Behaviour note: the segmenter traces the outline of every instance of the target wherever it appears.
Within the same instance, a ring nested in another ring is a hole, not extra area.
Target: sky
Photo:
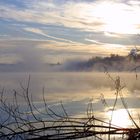
[[[32,70],[39,70],[40,68],[47,67],[47,64],[63,63],[69,60],[80,60],[87,59],[93,56],[105,56],[109,55],[113,53],[121,55],[127,55],[131,49],[135,46],[140,47],[140,1],[138,0],[28,0],[24,1],[20,0],[0,0],[0,70],[4,71],[6,70],[12,71],[17,70],[21,71]]]

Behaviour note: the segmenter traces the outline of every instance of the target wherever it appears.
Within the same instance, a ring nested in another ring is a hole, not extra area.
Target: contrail
[[[77,42],[76,42],[62,38],[55,37],[47,34],[45,33],[41,30],[37,28],[24,28],[24,30],[30,32],[42,35],[46,37],[50,38],[61,41],[66,42],[72,43],[75,44],[76,43],[77,45]]]

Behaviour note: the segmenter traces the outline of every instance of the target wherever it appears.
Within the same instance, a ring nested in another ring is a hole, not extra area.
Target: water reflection
[[[133,125],[132,124],[132,123],[126,110],[127,109],[116,109],[118,110],[114,110],[113,115],[111,110],[107,112],[106,113],[107,119],[108,117],[109,121],[112,115],[112,121],[111,122],[112,124],[117,126],[120,127],[124,128],[128,128]]]
[[[115,96],[116,98],[114,85],[104,73],[82,73],[78,72],[76,73],[34,73],[30,74],[31,76],[31,80],[29,90],[29,97],[32,97],[34,104],[39,111],[33,110],[34,114],[38,116],[38,117],[42,117],[39,112],[45,112],[44,105],[42,99],[42,88],[45,87],[44,96],[46,100],[49,107],[56,113],[61,115],[65,114],[60,103],[62,103],[68,115],[68,116],[83,117],[87,115],[87,111],[89,102],[92,101],[92,107],[90,110],[96,118],[109,122],[110,119],[113,112],[109,109],[113,107]],[[138,79],[136,79],[134,74],[126,73],[114,73],[111,74],[113,78],[119,75],[121,79],[121,84],[126,85],[122,92],[124,99],[128,106],[131,113],[132,111],[136,112],[131,114],[138,124],[137,112],[139,112],[140,102],[139,103],[140,84],[139,86],[140,78],[139,80],[140,75],[138,75]],[[13,96],[16,89],[18,94],[22,94],[23,88],[27,86],[28,78],[28,74],[18,73],[0,73],[1,81],[0,79],[1,89],[5,86],[4,96],[6,96],[7,101],[13,101]],[[121,127],[125,127],[134,126],[122,104],[121,100],[118,98],[112,118],[112,124]],[[18,98],[17,103],[24,103],[21,98],[17,97]],[[100,98],[103,94],[105,102]],[[24,107],[22,106],[21,110],[24,110]],[[45,118],[46,120],[46,116],[42,116]]]
[[[103,94],[108,106],[112,106],[114,101],[115,96],[115,92],[114,85],[110,79],[104,74],[106,73],[84,72],[72,72],[66,73],[61,72],[57,73],[30,73],[31,77],[31,79],[29,91],[33,98],[36,102],[41,102],[42,100],[42,90],[43,86],[45,88],[44,93],[44,95],[48,103],[50,102],[55,103],[63,102],[69,109],[73,108],[73,103],[76,103],[78,107],[78,111],[83,112],[84,112],[86,107],[83,110],[83,106],[86,106],[90,99],[92,98],[93,101],[94,111],[98,111],[102,112],[105,110],[106,106],[103,105],[101,101],[101,94]],[[135,74],[133,73],[111,73],[111,76],[114,78],[119,75],[121,79],[121,83],[127,86],[122,90],[126,103],[128,103],[128,107],[134,109],[138,109],[140,106],[139,98],[140,96],[140,84],[139,86],[140,80],[140,74],[138,74],[138,79],[135,78]],[[13,90],[14,88],[18,93],[22,93],[23,88],[22,90],[21,85],[26,88],[29,74],[25,73],[0,73],[0,84],[1,90],[5,87],[5,96],[11,100],[14,93]],[[116,109],[120,109],[124,107],[121,106],[121,101],[118,100],[118,103]]]

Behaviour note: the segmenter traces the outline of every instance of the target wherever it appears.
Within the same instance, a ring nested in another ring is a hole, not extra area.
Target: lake
[[[95,72],[52,72],[44,73],[0,73],[0,84],[1,92],[4,88],[4,96],[8,102],[13,102],[13,99],[15,91],[20,95],[22,95],[24,88],[26,89],[29,79],[28,81],[30,75],[29,91],[29,95],[36,106],[40,110],[44,110],[43,99],[43,95],[49,107],[57,113],[60,114],[64,114],[64,110],[62,108],[62,104],[69,116],[76,117],[84,117],[88,115],[89,107],[92,103],[92,107],[90,110],[95,117],[108,122],[111,118],[112,113],[111,109],[113,106],[116,96],[115,84],[114,83],[117,77],[120,76],[120,81],[122,88],[121,92],[129,110],[135,121],[139,124],[139,120],[140,102],[139,103],[140,95],[140,74],[137,74],[137,78],[135,73],[110,73],[110,74]],[[116,103],[112,119],[112,123],[120,127],[133,127],[134,125],[130,119],[128,114],[123,105],[119,97]],[[23,110],[26,105],[21,96],[17,96],[18,102]],[[41,116],[37,111],[36,114],[37,116]]]

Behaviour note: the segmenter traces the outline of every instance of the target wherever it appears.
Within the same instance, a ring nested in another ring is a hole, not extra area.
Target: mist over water
[[[21,85],[26,88],[29,76],[31,77],[29,90],[30,94],[32,94],[34,100],[40,102],[42,99],[42,89],[44,88],[45,93],[45,97],[48,101],[49,102],[57,102],[57,103],[61,101],[65,103],[69,103],[73,101],[81,101],[83,104],[83,100],[87,102],[92,98],[95,103],[101,103],[100,99],[101,95],[102,94],[103,94],[105,99],[110,103],[114,100],[115,96],[115,89],[114,84],[111,80],[105,73],[89,72],[57,72],[59,73],[54,72],[50,73],[51,72],[47,73],[0,73],[0,85],[1,91],[4,87],[5,91],[5,96],[12,99],[14,89],[20,93],[22,93],[22,90]],[[131,107],[136,107],[140,108],[136,104],[138,104],[139,106],[139,102],[134,101],[139,99],[140,95],[140,77],[139,73],[138,76],[137,80],[136,77],[135,73],[110,73],[110,74],[114,79],[118,76],[120,76],[121,81],[121,85],[126,87],[122,90],[125,98],[128,100]],[[135,104],[132,102],[137,103]]]

